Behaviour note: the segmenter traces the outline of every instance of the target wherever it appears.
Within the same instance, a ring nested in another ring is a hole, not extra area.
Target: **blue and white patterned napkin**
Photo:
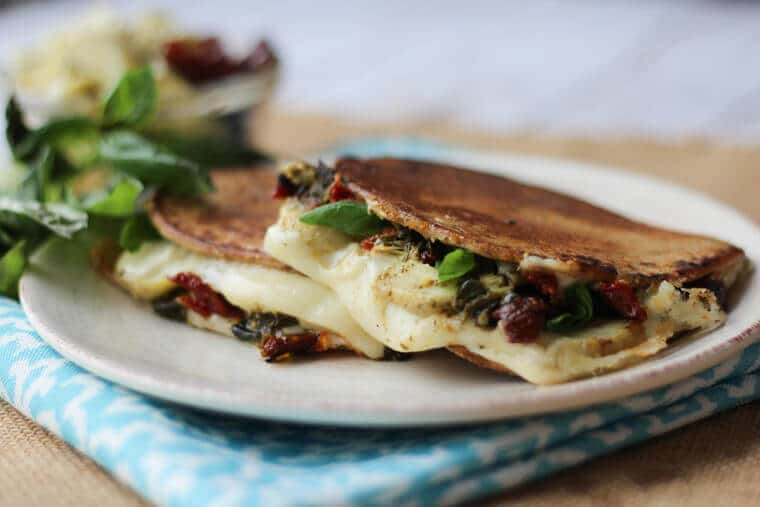
[[[585,461],[760,397],[760,344],[755,344],[721,365],[676,384],[613,403],[577,411],[455,429],[371,430],[299,426],[201,413],[145,397],[98,378],[65,359],[47,345],[31,327],[18,303],[0,298],[0,396],[94,460],[145,497],[158,504],[173,506],[379,505],[450,505],[492,494]],[[381,140],[350,145],[342,150],[363,155],[392,152],[403,156],[426,156],[442,147],[412,140],[390,146]]]
[[[488,495],[582,462],[760,397],[760,344],[753,345],[738,356],[714,368],[676,384],[610,404],[572,412],[456,429],[372,430],[300,426],[203,414],[144,397],[98,378],[66,360],[46,344],[31,327],[18,303],[0,298],[0,395],[27,415],[67,441],[145,497],[161,505],[178,506],[375,505],[450,505]]]

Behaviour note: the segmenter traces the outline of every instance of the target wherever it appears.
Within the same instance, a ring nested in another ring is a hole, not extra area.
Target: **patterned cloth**
[[[374,505],[450,505],[492,494],[632,444],[760,397],[760,344],[755,344],[727,362],[676,384],[605,405],[570,412],[453,429],[369,430],[291,425],[202,413],[141,396],[98,378],[61,357],[38,336],[16,302],[0,298],[0,395],[15,407],[71,444],[150,500],[160,505],[181,506]],[[410,140],[402,142],[364,141],[339,150],[365,156],[380,153],[413,156],[440,155],[446,148]]]
[[[747,348],[740,356],[677,384],[591,409],[456,429],[372,430],[301,426],[231,418],[201,413],[146,398],[98,378],[66,360],[49,347],[31,327],[19,305],[6,299],[0,300],[0,395],[28,416],[52,431],[149,499],[160,505],[180,506],[373,505],[450,505],[491,494],[651,437],[760,397],[760,343]]]

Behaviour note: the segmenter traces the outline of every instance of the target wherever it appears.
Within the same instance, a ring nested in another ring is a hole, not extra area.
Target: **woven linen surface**
[[[197,412],[152,400],[97,378],[58,355],[34,332],[17,303],[0,299],[0,394],[19,410],[64,439],[147,498],[163,505],[329,505],[348,504],[407,505],[452,504],[481,497],[532,480],[759,397],[760,345],[751,346],[740,355],[712,369],[668,387],[590,409],[466,428],[385,431],[299,426],[229,418]]]

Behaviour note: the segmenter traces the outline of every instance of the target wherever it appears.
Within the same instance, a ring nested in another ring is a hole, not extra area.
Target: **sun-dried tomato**
[[[500,321],[508,341],[515,343],[529,343],[536,340],[544,326],[547,309],[546,303],[537,296],[523,296],[515,294],[509,300],[494,311],[492,316]]]
[[[276,187],[274,192],[272,196],[275,199],[284,199],[292,196],[297,193],[298,187],[289,179],[283,174],[278,174],[277,179]]]
[[[244,311],[228,302],[225,297],[203,282],[201,278],[192,273],[182,272],[168,279],[189,292],[177,298],[179,303],[206,318],[213,314],[217,314],[223,317],[240,320],[245,316]]]
[[[521,275],[525,282],[535,287],[537,291],[551,303],[556,303],[558,300],[558,281],[556,275],[549,272],[536,270],[535,270],[521,272]]]
[[[166,62],[173,71],[189,81],[195,83],[201,83],[211,81],[239,73],[253,72],[272,65],[277,61],[270,47],[265,41],[261,41],[247,57],[240,59],[233,59],[226,54],[220,40],[214,37],[209,38],[185,38],[172,40],[165,43],[163,51]]]
[[[626,319],[640,322],[646,320],[647,316],[646,310],[642,306],[633,288],[623,281],[608,282],[600,283],[597,290],[607,304],[622,317]]]
[[[327,332],[322,332],[318,333],[309,332],[300,334],[278,336],[276,335],[270,335],[263,338],[260,347],[262,357],[270,361],[286,354],[303,354],[327,351],[329,347]]]
[[[347,200],[355,200],[356,196],[353,192],[346,187],[339,178],[336,178],[329,191],[329,201],[332,202]]]

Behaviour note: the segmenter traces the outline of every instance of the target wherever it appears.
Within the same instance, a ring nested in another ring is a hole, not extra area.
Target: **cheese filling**
[[[252,264],[225,260],[199,255],[168,241],[144,243],[137,252],[123,252],[117,260],[114,272],[116,280],[140,300],[153,300],[171,291],[176,285],[168,279],[180,273],[187,272],[195,274],[234,305],[242,309],[247,313],[262,312],[280,313],[296,317],[304,326],[318,331],[325,330],[330,332],[330,338],[336,347],[343,342],[350,348],[370,358],[377,359],[384,357],[384,345],[369,336],[352,318],[329,289],[299,274]],[[231,320],[215,315],[206,318],[190,310],[187,321],[192,325],[230,335]]]
[[[669,338],[682,331],[714,328],[724,321],[725,315],[712,292],[703,288],[680,289],[664,281],[646,292],[641,302],[649,317],[642,323],[619,320],[599,322],[577,332],[565,335],[543,331],[534,343],[514,343],[507,341],[502,328],[484,329],[460,314],[452,315],[441,310],[455,297],[456,287],[438,282],[436,268],[398,255],[366,250],[347,236],[331,228],[302,224],[298,219],[306,208],[293,199],[283,204],[278,222],[267,230],[264,246],[269,254],[332,289],[351,315],[367,333],[390,348],[402,352],[416,352],[444,347],[461,346],[471,353],[513,372],[537,384],[550,384],[596,374],[635,363],[665,347]],[[527,263],[535,263],[537,259],[527,258]]]

